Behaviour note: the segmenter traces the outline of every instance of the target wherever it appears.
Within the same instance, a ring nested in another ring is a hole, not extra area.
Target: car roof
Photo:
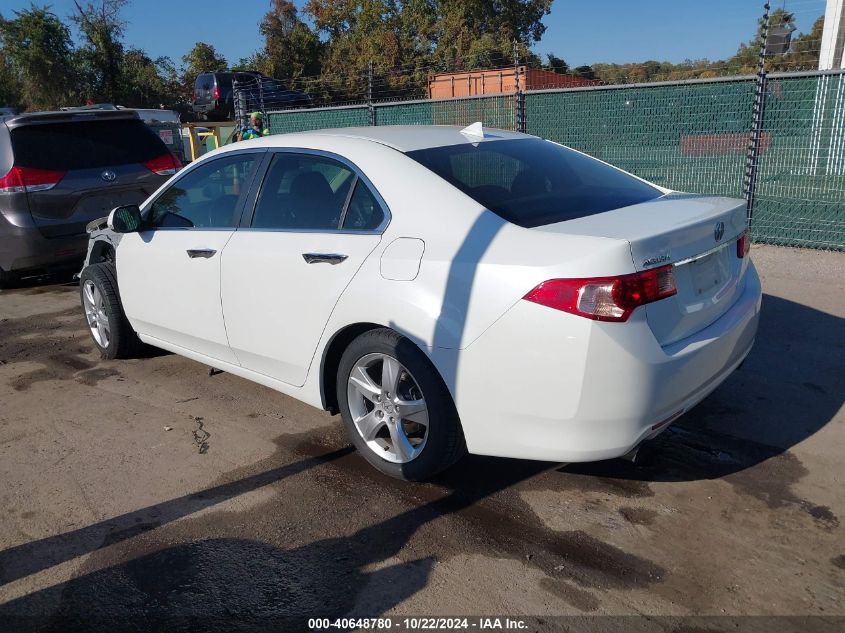
[[[526,134],[493,128],[484,128],[484,137],[461,133],[465,128],[461,126],[435,125],[390,125],[388,126],[374,126],[341,128],[317,130],[275,136],[276,142],[284,137],[286,144],[295,138],[310,137],[337,137],[356,138],[382,144],[404,152],[437,147],[512,139],[535,138]],[[273,145],[273,136],[263,138],[267,145]]]

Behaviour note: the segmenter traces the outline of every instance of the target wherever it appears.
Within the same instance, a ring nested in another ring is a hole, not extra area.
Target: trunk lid
[[[749,259],[737,257],[736,242],[746,228],[745,202],[741,199],[673,193],[648,202],[534,229],[539,230],[620,239],[629,243],[635,269],[639,271],[673,264],[678,294],[644,306],[649,325],[659,343],[665,346],[696,333],[714,322],[732,306],[741,292],[744,275]]]

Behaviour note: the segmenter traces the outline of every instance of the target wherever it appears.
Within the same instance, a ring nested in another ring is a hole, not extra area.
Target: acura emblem
[[[716,242],[719,242],[722,238],[724,234],[725,228],[724,222],[721,221],[716,223],[714,231],[714,237]]]
[[[116,179],[116,175],[114,171],[108,170],[106,170],[101,173],[101,177],[104,181],[108,182],[112,182]]]

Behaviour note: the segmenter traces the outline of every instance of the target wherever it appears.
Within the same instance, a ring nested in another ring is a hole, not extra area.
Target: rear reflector
[[[750,240],[747,231],[744,231],[740,236],[737,241],[737,258],[744,258],[748,252],[750,248]]]
[[[60,171],[46,170],[27,167],[13,166],[10,170],[4,177],[0,178],[0,193],[10,193],[35,192],[48,190],[56,186],[62,179],[66,172]]]
[[[636,307],[677,294],[673,265],[663,267],[632,274],[610,277],[571,279],[553,279],[542,283],[525,295],[524,299],[549,307],[590,319],[602,321],[623,322],[627,320]]]
[[[179,160],[172,153],[167,153],[144,163],[144,166],[151,171],[159,175],[169,176],[175,174],[178,169],[182,166]]]

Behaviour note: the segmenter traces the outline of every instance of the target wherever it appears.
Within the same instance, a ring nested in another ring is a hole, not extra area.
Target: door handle
[[[187,254],[189,258],[211,258],[216,254],[216,250],[212,249],[188,249]]]
[[[348,255],[338,254],[308,253],[301,254],[302,255],[306,263],[310,264],[319,263],[328,263],[334,265],[338,264],[347,259]]]

